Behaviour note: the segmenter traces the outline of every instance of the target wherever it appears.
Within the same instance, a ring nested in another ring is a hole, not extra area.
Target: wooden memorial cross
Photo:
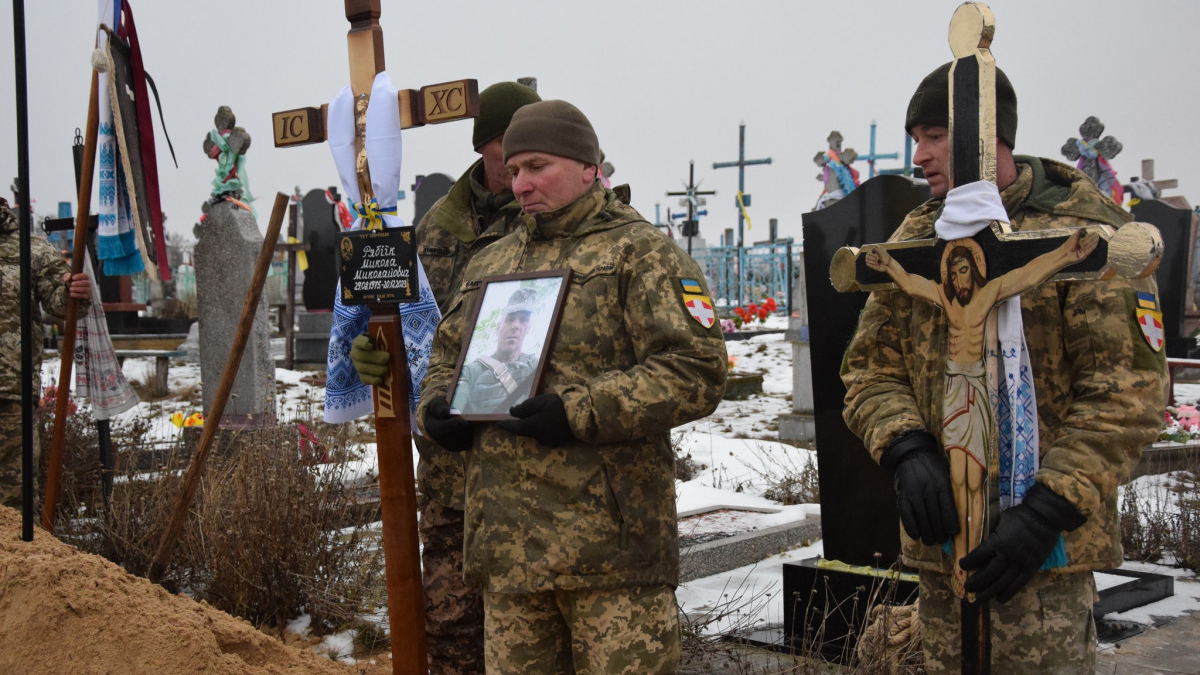
[[[413,675],[428,672],[425,642],[424,613],[416,513],[415,479],[413,474],[410,415],[407,408],[410,386],[407,360],[400,319],[394,304],[372,304],[368,332],[378,349],[390,353],[389,375],[384,384],[374,387],[382,528],[394,674]],[[366,109],[375,76],[385,69],[383,36],[379,21],[381,0],[344,0],[345,15],[351,26],[347,36],[351,87],[355,100],[355,136],[357,180],[363,204],[369,204],[374,197],[365,147]],[[472,78],[397,92],[402,129],[478,116],[478,86]],[[285,147],[325,142],[328,105],[273,113],[275,147]]]
[[[997,411],[967,403],[973,392],[976,400],[994,400],[995,359],[985,359],[985,352],[999,353],[985,326],[1001,302],[1048,281],[1141,277],[1153,273],[1162,255],[1162,241],[1154,227],[1131,222],[1115,231],[1104,224],[1078,229],[1012,232],[1009,224],[995,221],[972,237],[950,241],[935,239],[899,242],[838,250],[831,265],[831,281],[838,291],[900,289],[915,298],[944,308],[949,326],[946,398],[942,407],[947,412],[940,434],[949,458],[960,532],[952,539],[953,585],[962,602],[962,673],[990,673],[990,635],[987,602],[977,602],[962,588],[967,576],[957,562],[978,544],[987,533],[985,492],[990,468],[997,466]],[[950,25],[950,43],[955,59],[950,71],[950,145],[949,168],[952,187],[983,180],[996,183],[995,124],[995,65],[989,49],[995,22],[986,4],[969,2],[957,8]],[[983,426],[982,433],[970,433],[970,429]]]

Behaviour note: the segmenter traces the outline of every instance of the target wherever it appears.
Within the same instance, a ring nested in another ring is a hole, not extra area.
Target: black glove
[[[948,461],[932,435],[923,430],[903,433],[891,442],[881,458],[880,465],[894,474],[898,509],[902,524],[911,538],[920,540],[927,545],[937,545],[945,542],[958,532],[958,522],[950,478]]]
[[[510,408],[509,413],[518,419],[500,421],[497,426],[502,429],[516,435],[532,437],[542,445],[553,448],[561,447],[576,439],[568,423],[564,404],[558,394],[543,394],[531,398]]]
[[[424,418],[424,425],[426,433],[439,445],[450,452],[459,452],[470,450],[475,440],[471,423],[459,417],[452,417],[450,413],[450,404],[443,398],[436,398],[427,406]]]
[[[389,371],[388,364],[390,356],[387,351],[380,351],[375,349],[368,335],[364,334],[358,336],[353,340],[350,352],[350,358],[363,384],[376,385],[382,384]]]
[[[965,589],[983,600],[995,597],[1001,602],[1006,602],[1025,586],[1051,553],[1061,532],[1075,529],[1087,520],[1072,503],[1040,483],[1034,483],[1021,503],[1002,511],[997,527],[980,545],[960,560],[960,566],[965,570],[977,570],[965,581]]]

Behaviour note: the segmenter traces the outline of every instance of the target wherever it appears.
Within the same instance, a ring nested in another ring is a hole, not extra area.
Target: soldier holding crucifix
[[[1080,171],[1049,159],[1013,155],[1017,125],[1016,95],[1003,72],[995,70],[995,187],[987,198],[975,182],[951,188],[948,63],[926,77],[910,101],[905,128],[918,143],[914,161],[923,168],[934,198],[908,215],[890,241],[902,242],[940,237],[946,247],[938,281],[913,276],[881,249],[866,249],[865,264],[894,278],[897,288],[872,294],[841,367],[847,391],[845,419],[880,464],[894,473],[901,515],[903,562],[920,570],[920,612],[927,673],[960,672],[961,592],[991,599],[992,666],[996,672],[1092,672],[1095,659],[1095,633],[1091,610],[1096,595],[1092,571],[1122,564],[1116,491],[1159,431],[1167,384],[1162,341],[1140,328],[1139,315],[1158,310],[1154,278],[1041,282],[1097,244],[1092,231],[1108,232],[1132,220]],[[1036,237],[1042,229],[1077,229],[1053,252],[1023,265],[1002,260],[1004,242],[982,254],[954,243],[971,235],[955,225],[973,220],[984,224],[1007,221],[1017,236]],[[984,440],[985,462],[948,449],[958,444],[951,436],[960,424],[947,393],[962,362],[978,368],[983,389],[974,384],[962,394],[996,416],[1000,433]],[[1007,312],[1028,357],[1027,367],[1001,368],[1004,322],[992,318]],[[973,526],[983,541],[965,545],[966,556],[952,554],[951,538]],[[954,573],[959,564],[966,573],[965,587],[954,593]],[[968,487],[956,493],[952,465]],[[1024,412],[1032,418],[1009,425]]]

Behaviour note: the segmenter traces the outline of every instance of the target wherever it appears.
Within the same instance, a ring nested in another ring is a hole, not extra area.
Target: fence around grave
[[[693,250],[692,255],[703,271],[714,302],[719,310],[731,311],[735,307],[759,302],[768,297],[774,298],[780,312],[790,315],[799,309],[803,317],[804,279],[803,248],[789,240],[743,247],[725,246]]]

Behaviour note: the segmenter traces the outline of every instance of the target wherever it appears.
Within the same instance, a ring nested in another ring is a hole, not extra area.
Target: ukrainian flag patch
[[[1138,291],[1136,295],[1136,314],[1138,326],[1150,347],[1156,352],[1161,351],[1165,343],[1165,335],[1162,314],[1156,294]]]
[[[704,288],[697,279],[685,278],[679,278],[679,297],[685,309],[690,316],[705,329],[711,328],[716,322],[717,316],[711,298],[704,294]]]

